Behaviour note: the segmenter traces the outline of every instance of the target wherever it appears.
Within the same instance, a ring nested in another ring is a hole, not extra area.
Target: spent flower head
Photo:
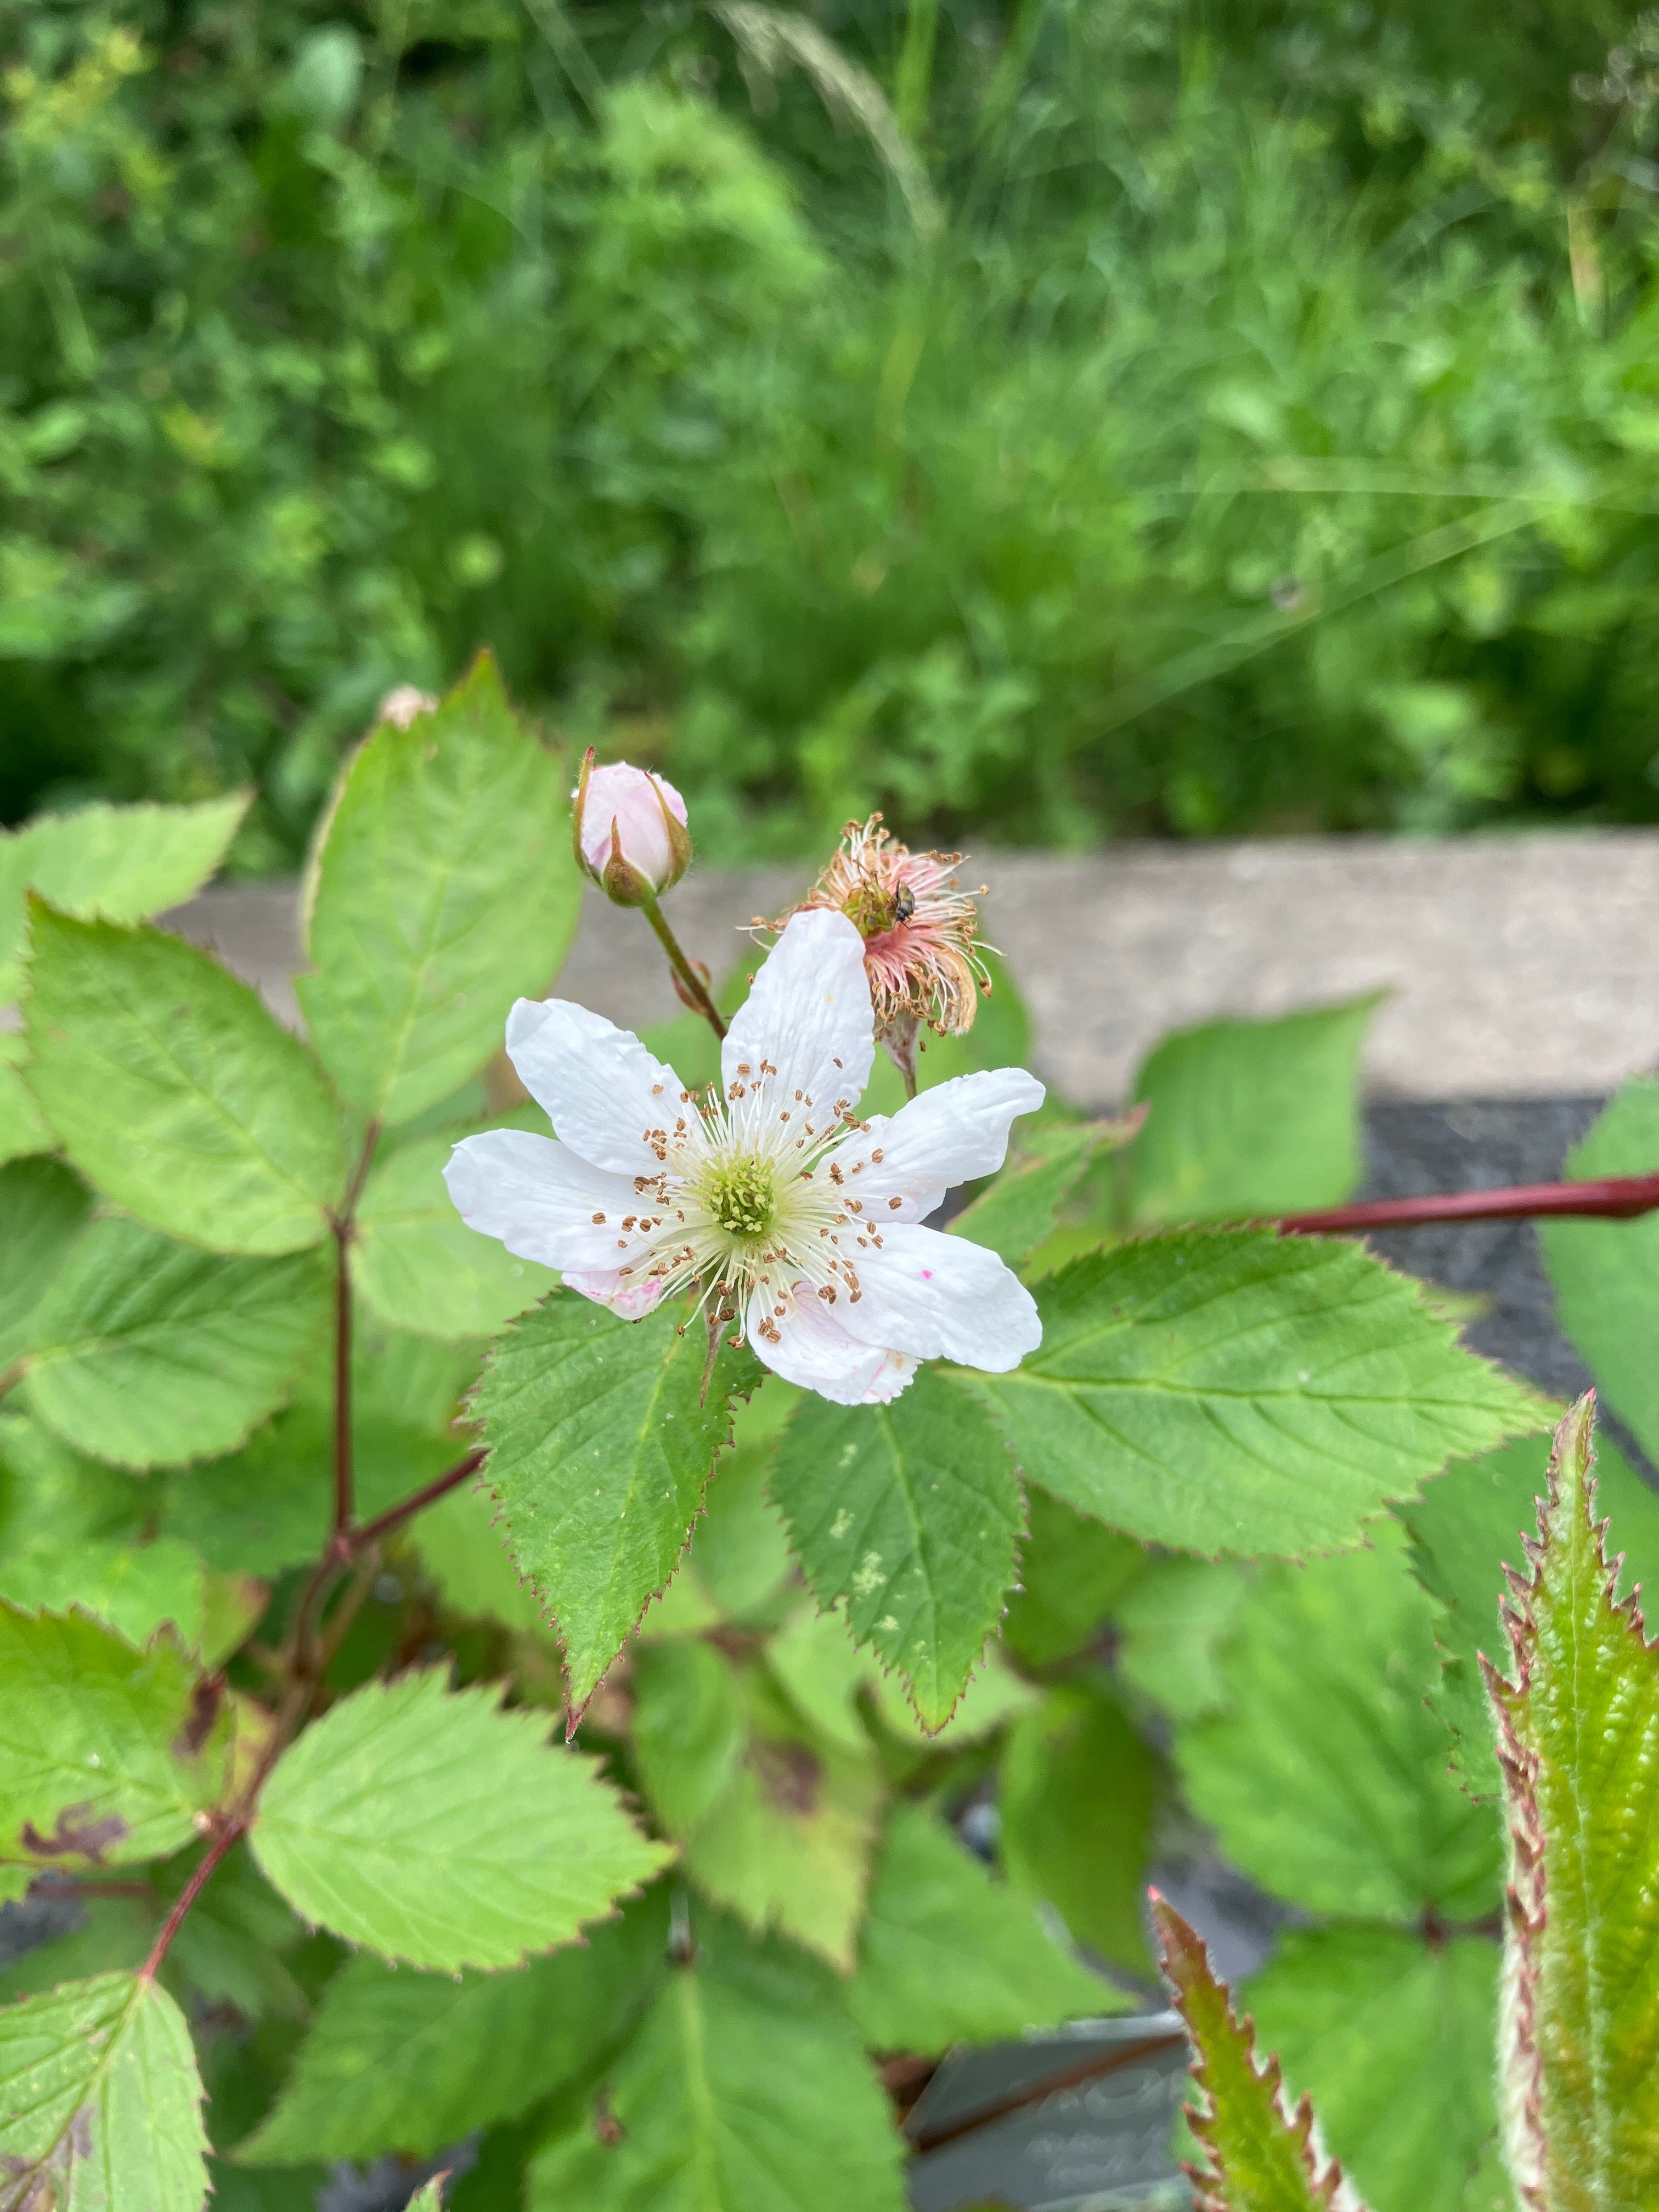
[[[775,1372],[838,1403],[882,1402],[896,1396],[927,1357],[1004,1372],[1041,1341],[1031,1295],[994,1252],[921,1225],[950,1187],[993,1173],[1003,1164],[1012,1119],[1042,1104],[1043,1087],[1024,1070],[981,1071],[936,1086],[890,1117],[858,1115],[875,1048],[865,942],[843,915],[807,909],[790,918],[723,1042],[721,1083],[698,1097],[633,1036],[568,1001],[517,1002],[507,1026],[507,1050],[532,1096],[548,1111],[558,1140],[501,1129],[461,1140],[445,1172],[462,1218],[516,1255],[560,1269],[567,1285],[634,1320],[669,1296],[692,1288],[717,1322],[734,1322]]]
[[[972,1027],[980,992],[989,993],[990,981],[976,939],[978,922],[975,897],[958,885],[954,874],[963,854],[913,852],[886,829],[878,812],[847,825],[839,848],[802,903],[804,908],[835,908],[851,921],[861,936],[877,1030],[885,1042],[924,1024],[940,1034],[958,1034]]]
[[[692,855],[684,799],[674,787],[653,772],[619,763],[595,768],[593,748],[587,749],[573,800],[573,842],[579,863],[614,902],[629,907],[645,905],[674,885],[684,874]]]

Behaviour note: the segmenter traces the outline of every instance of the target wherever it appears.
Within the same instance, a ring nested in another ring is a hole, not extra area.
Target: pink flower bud
[[[595,768],[590,747],[574,798],[573,836],[579,862],[616,903],[637,907],[669,889],[682,877],[691,856],[685,804],[677,790],[655,774],[619,763]]]

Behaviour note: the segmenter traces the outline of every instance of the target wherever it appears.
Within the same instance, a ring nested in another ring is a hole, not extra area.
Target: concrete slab
[[[1080,1105],[1108,1108],[1125,1097],[1141,1056],[1167,1030],[1225,1014],[1263,1015],[1380,988],[1392,994],[1374,1023],[1364,1073],[1370,1096],[1386,1098],[1573,1098],[1607,1093],[1626,1074],[1659,1061],[1659,833],[1611,831],[1439,842],[1346,838],[1120,847],[1079,858],[1021,853],[976,854],[963,879],[989,882],[985,933],[1004,952],[1033,1012],[1038,1070]],[[641,923],[593,894],[560,989],[631,1027],[676,1012],[677,1002]],[[229,964],[258,982],[284,1020],[297,1019],[290,979],[298,957],[289,888],[216,886],[172,919],[186,935],[216,941]],[[683,940],[719,975],[746,953],[740,927],[753,914],[775,912],[800,890],[799,873],[778,869],[747,873],[696,872],[672,896]]]

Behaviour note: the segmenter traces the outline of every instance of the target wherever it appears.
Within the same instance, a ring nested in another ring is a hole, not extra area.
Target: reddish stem
[[[138,1979],[150,1981],[155,1976],[179,1929],[205,1885],[247,1825],[246,1815],[228,1820],[220,1829],[210,1847],[191,1876],[168,1914],[147,1958],[138,1972]]]
[[[1519,1186],[1367,1201],[1324,1210],[1269,1217],[1284,1234],[1340,1233],[1472,1221],[1539,1218],[1633,1218],[1659,1208],[1659,1173],[1636,1176]]]
[[[374,1520],[353,1532],[351,1540],[354,1550],[362,1550],[435,1501],[476,1472],[483,1465],[486,1454],[480,1448],[416,1492],[388,1509]]]
[[[334,1419],[334,1496],[333,1533],[337,1539],[349,1528],[353,1513],[354,1486],[351,1411],[352,1309],[348,1250],[349,1229],[343,1224],[336,1226],[335,1236],[337,1255]]]

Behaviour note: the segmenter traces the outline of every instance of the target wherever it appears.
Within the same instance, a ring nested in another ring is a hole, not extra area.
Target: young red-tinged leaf
[[[1647,1642],[1637,1592],[1615,1601],[1620,1559],[1606,1555],[1606,1523],[1595,1516],[1594,1394],[1587,1394],[1560,1423],[1539,1517],[1540,1537],[1526,1545],[1530,1576],[1510,1575],[1511,1680],[1484,1665],[1497,1723],[1510,1836],[1510,1889],[1500,2020],[1500,2111],[1508,2160],[1524,2204],[1556,2212],[1650,2204],[1659,2197],[1659,1650]]]
[[[1235,2018],[1225,1985],[1214,1976],[1203,1944],[1190,1925],[1155,1891],[1150,1893],[1163,1966],[1189,2033],[1194,2101],[1187,2108],[1189,2124],[1205,2154],[1203,2165],[1188,2164],[1200,2212],[1364,2212],[1318,2142],[1310,2100],[1291,2107],[1276,2059],[1258,2057],[1251,2022]]]
[[[450,1692],[444,1669],[429,1669],[362,1686],[306,1731],[278,1762],[261,1795],[252,1849],[267,1877],[301,1916],[388,1958],[434,1971],[518,1966],[528,1956],[568,1942],[660,1868],[669,1852],[638,1832],[589,1759],[548,1743],[549,1715],[532,1709],[502,1710],[494,1686]]]
[[[151,1979],[126,1973],[107,1973],[30,1997],[0,2010],[0,2205],[5,2212],[202,2212],[208,2191],[201,2086],[188,2026],[173,1999]]]
[[[495,1343],[471,1405],[490,1453],[479,1481],[499,1505],[498,1529],[527,1585],[556,1622],[564,1650],[571,1710],[578,1717],[652,1596],[668,1583],[684,1549],[717,1452],[732,1439],[732,1400],[752,1392],[763,1372],[751,1353],[724,1341],[705,1388],[707,1333],[700,1322],[679,1333],[685,1313],[677,1303],[631,1322],[574,1293],[561,1290],[514,1324]]]

